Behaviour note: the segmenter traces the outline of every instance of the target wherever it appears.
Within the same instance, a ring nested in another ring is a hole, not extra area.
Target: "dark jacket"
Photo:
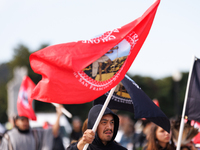
[[[112,114],[114,119],[114,127],[113,136],[111,140],[111,141],[108,142],[107,145],[104,145],[100,139],[97,133],[95,134],[95,138],[92,144],[89,144],[88,149],[89,150],[125,150],[127,149],[121,146],[117,143],[114,140],[116,136],[118,130],[119,124],[119,120],[118,116],[114,113],[108,108],[105,109],[104,115],[108,114]],[[102,106],[103,105],[96,105],[92,107],[88,115],[88,124],[87,128],[90,129],[92,129],[93,125],[94,125],[97,118],[101,110]],[[69,150],[78,150],[77,145],[77,143],[73,143],[66,149]]]

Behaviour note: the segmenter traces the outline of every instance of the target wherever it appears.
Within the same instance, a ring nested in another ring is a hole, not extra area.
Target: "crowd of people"
[[[12,129],[4,133],[3,137],[2,137],[0,146],[0,150],[56,150],[58,146],[58,148],[58,149],[62,150],[61,148],[66,149],[63,147],[59,147],[55,142],[59,137],[59,130],[60,126],[59,124],[60,116],[62,115],[62,111],[61,110],[63,106],[61,105],[58,107],[56,107],[57,117],[54,124],[51,128],[43,129],[37,128],[39,129],[32,129],[30,126],[28,117],[16,115],[13,119],[14,123],[14,125]]]
[[[102,108],[102,105],[96,105],[91,108],[88,115],[88,118],[83,121],[78,117],[74,117],[72,120],[72,131],[69,136],[70,142],[68,147],[64,147],[59,131],[59,120],[62,113],[62,104],[56,108],[57,116],[54,124],[49,127],[45,126],[45,129],[32,129],[29,124],[29,118],[22,116],[16,116],[14,119],[14,126],[12,129],[5,132],[1,135],[0,146],[0,150],[66,150],[82,150],[87,143],[89,144],[87,148],[89,150],[146,150],[175,150],[177,142],[177,132],[180,124],[173,120],[171,123],[171,129],[170,134],[159,126],[145,119],[140,119],[136,121],[132,120],[130,116],[126,114],[118,114],[108,108],[107,107],[104,113],[95,132],[92,129],[99,114]],[[193,128],[188,122],[187,126],[187,130],[185,138],[187,142],[183,143],[181,146],[181,150],[199,150],[192,141],[192,138],[198,134],[198,129]]]

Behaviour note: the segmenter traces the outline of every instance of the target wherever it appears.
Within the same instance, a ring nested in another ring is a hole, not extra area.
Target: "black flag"
[[[170,130],[170,124],[169,120],[166,116],[156,104],[149,98],[135,82],[126,75],[120,84],[119,91],[115,91],[108,105],[109,109],[115,109],[128,111],[133,112],[136,119],[143,118],[145,118],[153,122],[161,127],[165,130],[169,132]],[[102,96],[98,98],[94,101],[94,105],[98,104],[102,104],[105,102],[107,93]]]
[[[194,63],[191,76],[189,87],[187,102],[185,114],[188,118],[186,119],[190,120],[194,120],[200,122],[200,59],[196,58],[196,61],[195,59]]]

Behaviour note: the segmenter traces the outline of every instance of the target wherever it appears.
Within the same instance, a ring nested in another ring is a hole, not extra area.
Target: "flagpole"
[[[114,92],[117,86],[115,86],[115,87],[111,89],[109,94],[100,112],[94,125],[92,129],[95,133],[96,131],[96,130],[101,119],[107,107]],[[88,143],[84,146],[83,150],[86,150],[89,145]]]
[[[66,115],[68,118],[72,118],[72,114],[64,108],[61,108],[62,113]],[[55,103],[52,103],[52,105],[55,105],[53,106],[58,107],[59,104]]]
[[[196,60],[196,59],[195,55],[192,60],[192,62],[188,78],[186,92],[185,96],[183,109],[182,112],[181,122],[180,126],[178,139],[177,146],[176,150],[180,150],[181,145],[181,141],[184,127],[184,119],[186,107],[188,95],[190,80],[191,80],[191,76],[195,60]]]

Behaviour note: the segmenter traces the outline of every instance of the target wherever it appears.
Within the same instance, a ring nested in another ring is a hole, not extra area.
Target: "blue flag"
[[[133,80],[126,75],[125,75],[124,79],[121,81],[116,89],[118,90],[114,92],[114,93],[112,97],[108,106],[111,109],[125,110],[126,111],[133,112],[136,119],[143,118],[145,118],[153,122],[161,127],[165,130],[169,132],[170,132],[170,124],[169,120],[166,116],[161,110],[142,90]],[[107,97],[108,93],[106,93],[94,101],[94,105],[99,104],[103,104]]]
[[[190,120],[194,120],[200,122],[200,59],[196,58],[196,59],[193,66],[191,77],[190,81],[188,94],[187,101],[186,109],[185,114],[188,118],[186,119]]]

